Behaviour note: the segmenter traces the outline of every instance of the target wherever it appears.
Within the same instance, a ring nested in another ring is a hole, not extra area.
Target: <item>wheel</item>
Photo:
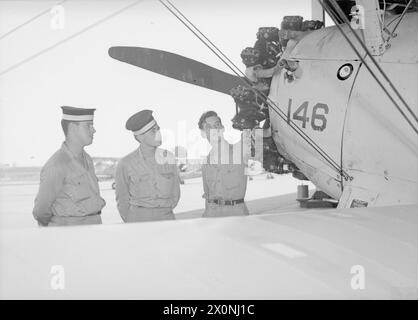
[[[116,184],[114,181],[111,186],[114,191],[116,188]]]

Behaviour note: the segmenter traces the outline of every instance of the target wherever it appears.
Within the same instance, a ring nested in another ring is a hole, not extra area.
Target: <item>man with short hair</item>
[[[123,222],[132,222],[166,220],[171,220],[176,219],[172,210],[176,207],[180,197],[180,181],[177,167],[174,155],[163,149],[159,148],[162,143],[160,128],[152,115],[152,110],[142,110],[129,118],[126,123],[126,129],[132,131],[135,139],[140,145],[137,149],[120,160],[117,166],[115,179],[116,185],[116,196],[117,206]]]
[[[95,174],[93,162],[90,156],[84,151],[84,147],[92,143],[95,130],[93,126],[93,118],[95,109],[87,109],[64,106],[62,108],[63,113],[61,124],[65,137],[65,141],[56,153],[45,164],[41,172],[39,190],[35,200],[33,215],[40,226],[51,226],[97,224],[101,224],[101,211],[105,205],[105,201],[100,195],[98,180]]]
[[[248,215],[249,212],[244,200],[247,184],[246,166],[244,152],[241,141],[234,145],[229,144],[224,137],[224,127],[219,116],[213,111],[208,111],[201,115],[198,125],[201,131],[202,137],[208,140],[212,147],[207,159],[207,164],[202,165],[202,175],[204,191],[205,207],[204,217],[218,217],[236,215]]]

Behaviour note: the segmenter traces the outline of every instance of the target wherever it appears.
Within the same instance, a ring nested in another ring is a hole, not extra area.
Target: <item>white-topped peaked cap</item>
[[[94,117],[94,111],[97,109],[92,109],[80,108],[67,106],[63,106],[61,107],[63,112],[62,118],[63,120],[74,121],[92,121]]]

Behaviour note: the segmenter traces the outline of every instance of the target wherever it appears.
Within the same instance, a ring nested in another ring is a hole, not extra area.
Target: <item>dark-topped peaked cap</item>
[[[143,110],[136,113],[129,118],[126,123],[126,129],[132,131],[135,135],[139,135],[144,133],[151,129],[156,123],[155,119],[152,115],[153,111],[151,110]]]

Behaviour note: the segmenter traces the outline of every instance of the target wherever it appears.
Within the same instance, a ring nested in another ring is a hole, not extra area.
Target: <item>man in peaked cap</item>
[[[126,123],[126,129],[132,131],[135,139],[140,144],[138,148],[120,160],[117,167],[115,176],[116,188],[116,199],[119,212],[124,222],[131,222],[165,220],[170,220],[175,219],[173,212],[180,198],[180,181],[177,167],[175,161],[174,155],[163,149],[159,148],[162,142],[160,132],[160,128],[152,115],[152,110],[142,110],[129,118]]]
[[[39,188],[32,214],[41,226],[81,225],[86,224],[101,224],[101,210],[105,205],[105,201],[100,195],[98,183],[91,157],[84,151],[84,147],[92,143],[95,130],[93,126],[93,118],[95,109],[86,109],[63,106],[61,107],[63,112],[61,124],[65,136],[65,140],[60,148],[47,162],[42,169]]]

